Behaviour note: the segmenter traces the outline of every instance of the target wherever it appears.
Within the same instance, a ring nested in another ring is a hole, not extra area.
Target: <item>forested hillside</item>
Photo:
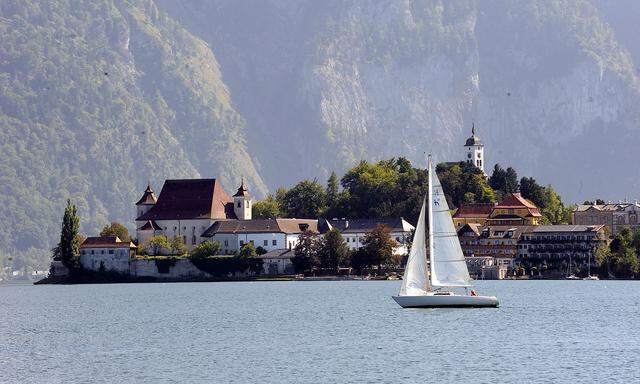
[[[7,254],[51,247],[58,235],[62,209],[68,197],[79,206],[84,232],[94,233],[111,218],[130,222],[134,211],[133,204],[148,180],[158,186],[166,178],[207,176],[220,178],[231,189],[244,174],[256,192],[264,192],[266,188],[246,150],[244,119],[234,108],[228,91],[222,80],[217,61],[209,47],[158,10],[151,1],[139,3],[96,1],[78,3],[71,1],[42,2],[17,0],[0,2],[0,128],[0,217],[0,249]]]
[[[640,184],[633,148],[640,144],[639,89],[640,45],[636,38],[640,2],[601,0],[399,1],[283,0],[245,1],[227,0],[129,0],[51,1],[5,0],[0,3],[0,239],[0,256],[41,255],[55,243],[65,201],[69,198],[78,205],[84,233],[93,233],[110,219],[132,224],[133,205],[149,179],[157,189],[166,177],[218,177],[231,192],[242,175],[247,178],[252,192],[258,197],[302,179],[326,179],[332,170],[341,173],[360,162],[405,156],[417,166],[425,165],[424,151],[432,152],[438,162],[458,160],[472,121],[486,145],[487,169],[497,162],[509,164],[545,184],[553,184],[567,202],[596,198],[634,198]]]

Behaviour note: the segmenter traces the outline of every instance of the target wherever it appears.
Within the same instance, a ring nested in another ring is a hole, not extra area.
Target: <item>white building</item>
[[[295,256],[294,250],[284,249],[278,249],[259,256],[257,256],[263,260],[263,269],[262,273],[268,275],[280,275],[287,274],[289,275],[295,273],[292,260]]]
[[[181,237],[189,250],[205,240],[203,233],[214,223],[219,220],[236,220],[240,218],[247,220],[251,220],[251,198],[243,182],[235,195],[231,198],[216,179],[185,179],[181,180],[166,180],[157,200],[152,189],[148,186],[142,197],[137,203],[136,233],[139,245],[143,245],[153,236],[164,235],[168,238]]]
[[[236,252],[246,243],[252,243],[256,248],[261,247],[267,251],[286,249],[293,249],[298,243],[298,239],[300,234],[306,231],[318,234],[318,221],[311,219],[290,219],[278,218],[276,219],[236,220],[217,221],[208,229],[203,233],[203,237],[220,243],[222,253],[229,254]]]
[[[474,164],[478,168],[484,173],[484,146],[478,136],[475,135],[475,127],[476,126],[472,125],[472,136],[467,139],[464,146],[465,150],[465,155],[464,161]]]
[[[94,270],[108,270],[124,271],[129,268],[130,257],[135,254],[136,246],[132,243],[127,241],[123,241],[114,235],[109,237],[88,237],[80,246],[80,262],[85,269]]]
[[[408,244],[411,237],[411,232],[416,228],[402,218],[394,218],[390,219],[341,219],[323,220],[321,226],[321,232],[325,232],[336,227],[341,233],[350,250],[358,250],[362,245],[362,239],[379,225],[383,225],[389,228],[391,237],[399,244],[394,250],[394,255],[404,255],[408,253]]]

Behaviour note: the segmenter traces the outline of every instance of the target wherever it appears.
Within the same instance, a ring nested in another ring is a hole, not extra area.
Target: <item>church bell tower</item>
[[[233,196],[234,204],[234,212],[236,216],[239,220],[252,220],[252,204],[251,197],[246,187],[245,188],[244,178],[242,178],[241,185]]]
[[[472,122],[472,135],[466,141],[464,146],[465,150],[464,159],[465,161],[474,164],[478,168],[485,174],[484,165],[484,145],[479,138],[475,133],[475,127]]]

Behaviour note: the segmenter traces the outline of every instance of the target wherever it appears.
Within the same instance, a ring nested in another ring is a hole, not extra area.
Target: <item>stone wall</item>
[[[112,255],[102,255],[101,260],[96,260],[94,256],[90,258],[83,255],[81,258],[81,262],[84,268],[91,271],[100,272],[100,265],[103,265],[105,272],[114,272],[132,277],[145,278],[149,278],[161,280],[178,280],[209,279],[215,277],[200,270],[187,259],[161,259],[157,261],[154,259],[131,259],[123,260]],[[240,272],[226,277],[244,277],[247,275]]]

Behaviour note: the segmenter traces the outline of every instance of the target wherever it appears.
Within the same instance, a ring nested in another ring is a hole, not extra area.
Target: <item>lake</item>
[[[56,286],[0,285],[0,383],[77,383],[96,382],[175,383],[179,382],[280,383],[375,383],[602,382],[636,382],[640,376],[640,282],[616,281],[481,281],[476,284],[480,294],[496,294],[502,303],[498,309],[402,309],[389,297],[397,293],[401,281],[291,282],[176,283]]]

